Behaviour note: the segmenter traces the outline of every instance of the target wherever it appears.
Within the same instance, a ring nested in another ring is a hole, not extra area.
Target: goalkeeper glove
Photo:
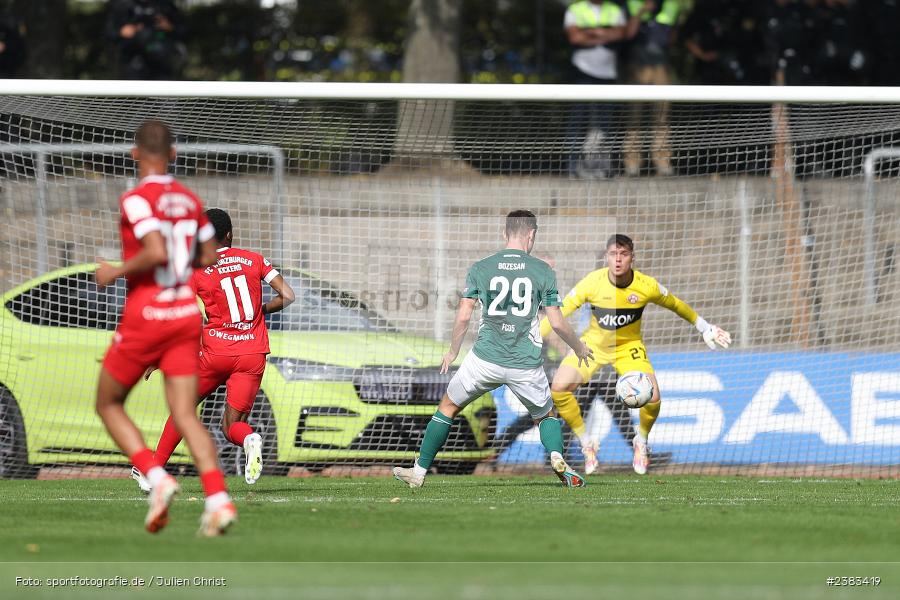
[[[724,348],[728,348],[732,342],[730,333],[714,325],[710,324],[701,317],[698,316],[695,325],[697,329],[702,335],[704,341],[710,349],[715,350],[718,346]]]

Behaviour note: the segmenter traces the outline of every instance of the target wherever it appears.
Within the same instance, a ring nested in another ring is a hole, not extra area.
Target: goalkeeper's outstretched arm
[[[703,339],[709,348],[715,350],[717,347],[728,348],[732,341],[730,333],[719,327],[708,323],[702,317],[698,316],[694,324],[703,337]]]
[[[593,359],[592,350],[585,344],[581,341],[568,322],[559,307],[551,306],[553,307],[545,307],[546,319],[552,328],[569,347],[572,348],[578,358],[578,366],[580,367],[583,363],[587,364],[589,360]]]
[[[716,349],[717,347],[728,348],[732,340],[729,332],[709,323],[697,314],[695,310],[686,303],[668,292],[664,287],[659,286],[659,296],[651,301],[672,311],[696,327],[703,337],[704,341],[710,349]]]

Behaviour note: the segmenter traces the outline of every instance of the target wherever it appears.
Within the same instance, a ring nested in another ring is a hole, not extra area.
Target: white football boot
[[[138,484],[140,489],[145,493],[150,493],[152,487],[147,479],[136,467],[132,467],[131,472],[131,476]]]
[[[230,501],[214,510],[205,510],[201,517],[201,525],[197,535],[205,537],[215,537],[223,535],[232,524],[237,521],[237,512],[233,503]]]
[[[243,445],[246,460],[245,467],[245,480],[247,484],[254,484],[260,477],[262,470],[262,440],[260,434],[254,433],[245,437]]]
[[[633,440],[633,447],[634,451],[633,458],[633,468],[635,472],[640,475],[646,474],[650,464],[649,449],[646,441],[639,436],[635,436]]]
[[[584,459],[584,471],[585,475],[591,475],[599,468],[599,462],[597,458],[598,445],[596,441],[592,441],[587,445],[581,448]]]
[[[554,472],[564,485],[571,488],[578,487],[585,487],[586,483],[585,479],[572,469],[566,462],[563,457],[556,452],[551,453],[551,466]]]
[[[180,490],[179,486],[175,478],[167,474],[163,480],[157,485],[152,487],[148,499],[150,508],[145,519],[145,527],[149,533],[156,533],[165,527],[168,522],[168,510],[175,496]]]
[[[392,470],[393,474],[396,479],[405,483],[411,488],[418,488],[424,486],[425,477],[424,475],[416,476],[414,468],[410,468],[394,467]]]

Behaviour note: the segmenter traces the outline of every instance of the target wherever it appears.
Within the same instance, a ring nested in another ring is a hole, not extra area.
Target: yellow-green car
[[[293,464],[316,470],[335,464],[410,463],[449,378],[438,372],[444,345],[428,339],[400,333],[353,296],[303,272],[283,272],[298,298],[285,312],[269,316],[271,355],[250,421],[263,437],[266,474],[284,473]],[[99,291],[93,281],[94,264],[84,264],[52,272],[23,284],[2,296],[0,312],[0,477],[34,477],[40,465],[120,464],[126,461],[107,434],[93,407],[99,367],[124,303],[124,281]],[[491,396],[487,394],[470,404],[460,415],[435,466],[444,472],[470,473],[478,462],[493,457],[491,442],[497,417]],[[167,415],[159,374],[135,386],[125,407],[153,448]],[[201,415],[215,436],[223,466],[229,473],[239,472],[243,463],[241,452],[225,441],[217,426],[224,403],[224,387],[203,404]],[[187,466],[191,462],[182,443],[169,464]]]

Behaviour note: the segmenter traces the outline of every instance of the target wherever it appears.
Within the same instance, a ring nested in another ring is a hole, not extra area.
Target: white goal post
[[[897,476],[900,472],[900,318],[892,293],[900,284],[900,88],[501,85],[0,80],[0,295],[0,478],[77,468],[86,474],[124,464],[90,409],[98,362],[121,308],[122,287],[99,294],[89,279],[95,257],[114,258],[118,248],[116,199],[135,178],[128,152],[135,127],[147,117],[167,121],[178,138],[174,173],[211,205],[225,208],[234,220],[236,245],[262,252],[300,289],[296,305],[271,320],[272,352],[253,420],[263,432],[273,471],[393,464],[410,458],[447,382],[436,373],[469,265],[498,248],[504,215],[512,209],[533,209],[540,225],[534,254],[554,264],[562,294],[603,264],[606,238],[616,232],[635,239],[636,268],[651,275],[708,320],[733,332],[734,348],[710,353],[692,326],[659,307],[648,307],[642,318],[645,347],[658,376],[664,405],[650,438],[659,472],[728,472]],[[501,388],[463,411],[436,466],[444,472],[541,468],[544,452],[514,396]],[[616,372],[607,365],[578,394],[605,468],[628,465],[636,420],[611,394]],[[128,408],[153,446],[165,419],[158,381],[138,386]],[[223,464],[234,470],[241,456],[220,438]],[[207,403],[203,416],[212,424],[223,406],[221,393]],[[547,340],[549,376],[560,358],[554,341]],[[570,318],[581,329],[592,322],[588,308]],[[568,450],[577,465],[581,449],[572,441]],[[180,449],[174,464],[190,462]]]
[[[792,86],[606,85],[602,86],[497,84],[485,85],[426,83],[389,83],[256,82],[68,80],[15,80],[0,80],[4,95],[31,95],[38,96],[211,98],[341,100],[447,100],[576,102],[581,101],[670,102],[730,103],[745,102],[770,104],[775,102],[825,104],[847,103],[860,104],[893,104],[900,98],[900,87],[808,86]]]

